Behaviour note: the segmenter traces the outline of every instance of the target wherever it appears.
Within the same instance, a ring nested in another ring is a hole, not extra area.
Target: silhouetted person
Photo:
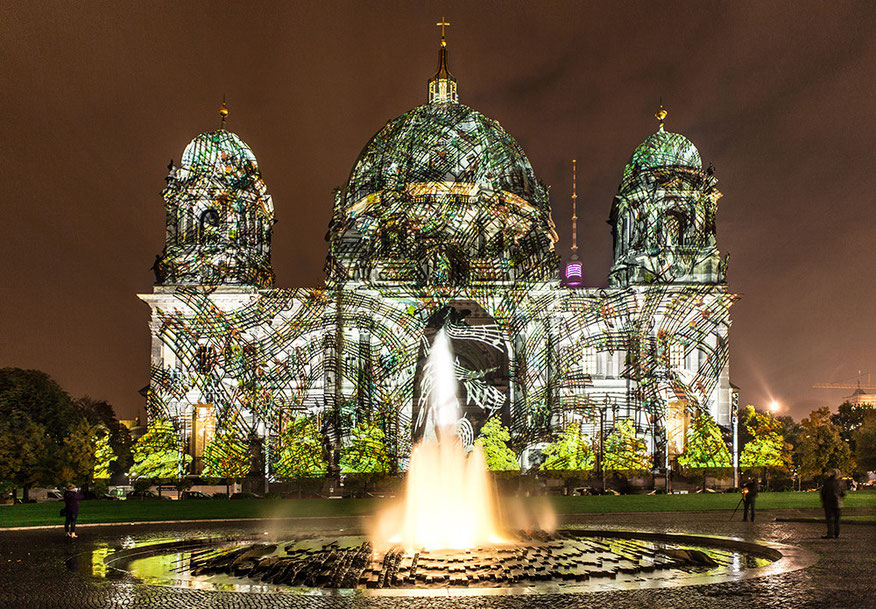
[[[749,521],[749,510],[750,512],[750,519],[753,523],[755,519],[755,503],[759,490],[759,486],[757,480],[751,479],[743,485],[742,492],[743,496],[744,516],[743,521]]]
[[[65,536],[72,538],[76,538],[75,528],[79,510],[79,501],[84,497],[74,485],[70,484],[64,494],[63,498],[65,505],[64,511],[65,517]]]
[[[835,538],[839,537],[839,526],[842,504],[842,499],[845,494],[845,488],[843,482],[838,478],[839,474],[837,469],[832,470],[822,486],[820,494],[822,503],[824,508],[827,528],[827,534],[821,538]]]

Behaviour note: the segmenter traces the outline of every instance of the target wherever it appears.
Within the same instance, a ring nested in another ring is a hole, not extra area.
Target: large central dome
[[[506,191],[543,210],[548,206],[546,189],[536,176],[521,146],[495,121],[465,105],[456,103],[430,103],[418,107],[387,123],[364,148],[352,171],[344,192],[344,206],[355,213],[357,205],[371,195],[387,190],[438,188],[442,186],[474,195],[481,191],[489,193]]]
[[[362,150],[344,187],[336,195],[334,212],[327,237],[329,241],[328,281],[359,281],[380,285],[446,286],[547,280],[556,276],[558,259],[552,248],[557,238],[550,211],[547,187],[537,178],[521,146],[497,122],[458,102],[457,82],[447,68],[447,44],[442,40],[438,71],[428,82],[428,102],[386,123]]]

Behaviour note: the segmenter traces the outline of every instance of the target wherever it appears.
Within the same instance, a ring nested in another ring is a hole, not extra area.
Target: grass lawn
[[[244,518],[358,516],[372,513],[386,500],[378,499],[293,499],[281,500],[248,499],[234,500],[207,500],[167,501],[149,500],[107,501],[95,500],[82,502],[78,523]],[[736,494],[695,494],[691,495],[642,495],[559,497],[549,497],[558,514],[587,513],[729,510],[736,507],[740,496]],[[57,515],[63,503],[49,503],[0,506],[0,528],[20,526],[63,525],[63,519]],[[820,508],[819,493],[784,492],[780,493],[761,493],[756,501],[758,509],[787,509]],[[876,508],[876,491],[860,491],[846,495],[845,504],[847,508]]]

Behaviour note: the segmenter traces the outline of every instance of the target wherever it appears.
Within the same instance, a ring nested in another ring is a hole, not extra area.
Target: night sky
[[[798,420],[818,405],[836,405],[851,391],[811,389],[813,382],[854,382],[859,370],[876,373],[874,250],[876,242],[876,12],[871,2],[596,3],[592,2],[338,2],[260,3],[1,3],[0,13],[0,365],[42,369],[72,394],[109,400],[122,418],[143,412],[139,389],[149,382],[149,308],[135,296],[152,289],[151,264],[164,243],[164,210],[161,195],[167,166],[198,133],[218,127],[217,108],[225,94],[231,112],[228,126],[253,148],[276,209],[273,256],[277,287],[321,286],[333,189],[343,185],[361,149],[386,121],[426,101],[426,82],[436,68],[440,17],[447,17],[451,69],[459,80],[460,101],[495,119],[523,145],[538,175],[548,184],[564,257],[570,244],[570,161],[577,158],[580,247],[588,286],[606,286],[612,251],[607,215],[626,161],[636,146],[657,128],[653,114],[661,97],[669,112],[665,128],[688,136],[719,177],[718,246],[730,255],[728,286],[744,298],[731,309],[731,381],[741,388],[741,402],[764,406],[774,398]]]

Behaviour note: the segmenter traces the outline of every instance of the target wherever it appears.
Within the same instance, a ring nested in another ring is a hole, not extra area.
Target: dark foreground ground
[[[70,543],[59,530],[0,531],[0,604],[1,608],[41,607],[197,607],[221,609],[251,607],[388,607],[417,608],[508,607],[689,608],[876,608],[876,527],[871,524],[846,525],[839,540],[821,540],[824,529],[820,523],[776,522],[776,518],[816,517],[818,510],[762,510],[755,524],[739,522],[739,515],[729,522],[730,511],[578,515],[564,515],[560,525],[579,525],[583,527],[726,536],[752,541],[768,541],[799,546],[818,555],[818,562],[805,569],[777,575],[709,585],[676,588],[536,596],[409,598],[251,594],[236,592],[212,592],[151,586],[126,578],[108,580],[89,577],[67,567],[71,559],[105,544],[117,548],[131,538],[250,533],[265,530],[265,524],[247,523],[168,525],[113,525],[80,528],[80,539]],[[329,529],[360,526],[356,518],[335,518],[322,521],[310,519],[282,526],[323,527]]]

